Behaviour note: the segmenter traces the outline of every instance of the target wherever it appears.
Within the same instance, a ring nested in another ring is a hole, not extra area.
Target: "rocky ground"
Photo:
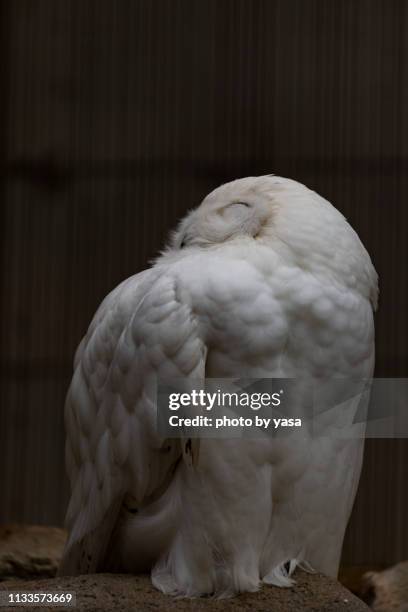
[[[38,592],[59,591],[75,592],[77,600],[75,608],[65,608],[67,610],[75,610],[87,612],[117,612],[181,611],[265,612],[299,612],[303,610],[317,612],[362,612],[370,610],[366,605],[335,581],[317,574],[313,575],[299,571],[296,575],[297,585],[289,589],[282,589],[275,587],[264,587],[259,592],[244,594],[232,599],[215,600],[210,598],[190,599],[178,599],[163,595],[152,587],[149,577],[124,575],[102,574],[74,577],[62,577],[49,579],[25,581],[8,581],[0,583],[0,590],[29,590]],[[45,610],[45,607],[30,607],[30,610]],[[16,610],[17,608],[6,608],[1,610]],[[54,608],[59,611],[64,608]]]
[[[287,589],[266,586],[256,593],[244,594],[232,599],[217,600],[206,598],[191,600],[168,597],[153,589],[149,577],[111,574],[102,574],[73,577],[54,577],[66,536],[63,530],[56,528],[10,525],[0,529],[0,591],[18,591],[55,592],[68,591],[76,593],[76,606],[70,608],[35,606],[20,608],[34,610],[73,610],[102,612],[197,611],[272,612],[299,612],[303,610],[317,612],[361,612],[369,610],[365,604],[336,581],[321,575],[298,571],[295,576],[297,586]],[[1,607],[0,610],[18,610],[16,607]]]
[[[22,525],[11,525],[0,526],[0,581],[10,578],[42,578],[55,576],[57,568],[61,558],[63,548],[66,538],[65,530],[53,527]]]
[[[408,612],[408,561],[404,561],[382,571],[370,571],[365,573],[362,579],[360,591],[367,601],[369,601],[374,612]]]

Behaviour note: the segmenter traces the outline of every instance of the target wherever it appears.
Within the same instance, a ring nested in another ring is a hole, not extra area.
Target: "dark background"
[[[73,352],[101,298],[120,280],[146,267],[179,217],[219,183],[242,176],[272,172],[300,180],[332,201],[348,218],[369,250],[381,278],[381,300],[377,320],[377,376],[408,376],[407,344],[408,36],[408,1],[386,0],[11,0],[1,3],[1,226],[2,242],[1,289],[0,520],[62,524],[67,495],[63,463],[63,401],[70,377]],[[345,545],[344,564],[389,564],[408,556],[407,443],[403,440],[368,440],[362,480]]]

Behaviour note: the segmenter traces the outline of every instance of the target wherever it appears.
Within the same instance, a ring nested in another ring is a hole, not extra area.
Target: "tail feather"
[[[116,521],[119,510],[121,504],[121,500],[119,500],[111,506],[100,525],[92,530],[87,532],[76,540],[74,537],[75,533],[75,529],[73,529],[65,547],[60,565],[57,574],[58,576],[87,574],[96,572],[100,570],[103,564],[108,547],[112,530]]]

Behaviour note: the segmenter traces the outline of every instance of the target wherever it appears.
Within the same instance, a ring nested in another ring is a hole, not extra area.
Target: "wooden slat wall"
[[[38,0],[10,0],[2,3],[1,118],[4,136],[0,150],[3,198],[0,205],[2,242],[1,289],[0,520],[61,524],[68,492],[63,469],[63,400],[69,380],[73,351],[102,296],[123,278],[144,268],[178,218],[220,182],[240,176],[273,172],[301,180],[333,201],[354,225],[372,255],[381,278],[381,305],[377,318],[377,376],[408,376],[407,319],[408,63],[408,3],[400,0]],[[408,494],[406,488],[407,442],[374,440],[368,443],[363,477],[345,546],[345,563],[391,563],[408,557]]]

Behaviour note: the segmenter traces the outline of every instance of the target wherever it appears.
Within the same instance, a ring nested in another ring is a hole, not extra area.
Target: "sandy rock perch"
[[[264,586],[258,593],[247,593],[232,599],[215,600],[210,598],[194,599],[177,599],[164,595],[153,588],[148,576],[139,576],[107,574],[96,574],[84,576],[25,581],[9,581],[0,583],[0,590],[31,590],[44,592],[61,590],[76,592],[77,603],[75,608],[61,607],[43,608],[38,607],[23,608],[27,610],[77,610],[89,612],[161,612],[182,611],[265,612],[299,612],[303,610],[317,612],[362,612],[370,610],[367,606],[334,580],[317,574],[312,575],[298,571],[295,576],[297,583],[295,587],[290,589],[281,589],[276,587]],[[7,607],[0,610],[15,610],[20,609]]]
[[[29,607],[20,608],[2,607],[0,610],[74,610],[102,612],[146,612],[206,610],[210,612],[218,610],[240,612],[299,612],[306,609],[315,612],[356,612],[368,610],[367,606],[335,581],[324,576],[308,574],[298,570],[295,577],[298,584],[292,589],[281,589],[265,586],[257,593],[245,594],[233,599],[215,600],[209,598],[192,600],[176,599],[165,596],[153,588],[148,576],[102,574],[73,577],[53,578],[61,556],[66,534],[62,529],[36,526],[10,525],[0,528],[0,591],[11,590],[44,592],[61,590],[75,592],[77,596],[77,607]]]

